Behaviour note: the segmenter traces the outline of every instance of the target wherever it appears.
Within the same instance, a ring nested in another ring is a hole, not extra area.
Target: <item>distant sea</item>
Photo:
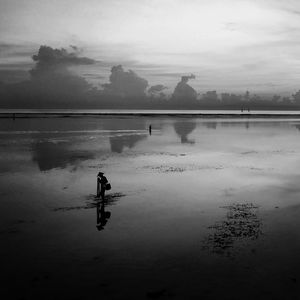
[[[213,115],[222,115],[226,116],[230,115],[247,116],[252,115],[277,116],[289,115],[293,116],[300,115],[300,110],[281,111],[279,110],[250,110],[249,112],[246,110],[242,112],[239,110],[165,110],[125,109],[0,109],[0,115],[13,114],[25,114],[60,115],[118,115],[122,114],[127,115]]]

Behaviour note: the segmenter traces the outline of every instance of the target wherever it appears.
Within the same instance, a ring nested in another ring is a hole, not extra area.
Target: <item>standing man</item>
[[[105,194],[106,185],[108,182],[107,178],[105,177],[103,172],[99,172],[97,176],[97,197],[100,197],[101,195],[102,200],[104,200]]]

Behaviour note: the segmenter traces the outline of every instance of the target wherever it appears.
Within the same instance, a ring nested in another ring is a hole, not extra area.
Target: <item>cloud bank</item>
[[[38,54],[32,56],[33,61],[37,64],[35,66],[30,72],[33,77],[40,76],[41,74],[61,70],[66,71],[67,66],[80,65],[88,65],[96,63],[94,60],[86,57],[82,57],[78,56],[78,48],[75,46],[70,46],[74,52],[69,52],[63,48],[59,49],[55,49],[51,47],[47,46],[40,46]]]
[[[115,65],[110,69],[109,83],[102,84],[102,89],[94,87],[83,77],[73,72],[72,67],[93,66],[95,71],[104,67],[95,63],[95,60],[80,55],[81,53],[77,46],[72,45],[68,50],[64,48],[59,49],[46,46],[40,46],[36,54],[32,56],[34,66],[29,72],[30,76],[28,80],[12,84],[5,84],[0,82],[0,95],[1,101],[0,106],[4,108],[98,108],[130,108],[134,109],[141,108],[163,109],[167,108],[174,109],[178,108],[183,109],[219,108],[240,109],[244,106],[267,109],[273,106],[279,109],[290,107],[300,106],[300,97],[281,98],[275,94],[273,98],[265,99],[255,94],[245,94],[224,93],[218,94],[216,90],[211,90],[204,93],[198,94],[195,89],[188,84],[190,79],[195,79],[196,75],[182,76],[170,97],[163,92],[167,87],[162,84],[153,85],[148,88],[148,81],[130,69],[126,71],[122,65]],[[255,69],[257,65],[249,66]],[[270,81],[269,86],[273,85]]]
[[[145,96],[145,91],[148,85],[148,81],[140,77],[134,72],[132,70],[124,71],[122,65],[118,65],[113,67],[112,66],[110,78],[109,76],[110,83],[103,85],[104,91],[105,94],[109,94],[116,95],[124,97],[129,96]]]
[[[187,101],[196,100],[197,96],[197,92],[189,85],[186,83],[190,80],[188,79],[195,79],[195,75],[191,74],[190,76],[183,76],[181,77],[181,81],[178,83],[174,90],[172,97],[175,101],[183,101],[183,100]]]

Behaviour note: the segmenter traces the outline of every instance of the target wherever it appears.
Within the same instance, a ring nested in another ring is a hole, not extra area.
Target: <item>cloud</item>
[[[197,94],[197,92],[189,85],[187,83],[189,79],[195,79],[195,75],[191,74],[190,76],[182,76],[180,81],[175,88],[172,96],[173,100],[196,100]]]
[[[74,52],[69,52],[63,48],[59,49],[55,49],[51,47],[47,46],[40,46],[39,50],[37,55],[33,55],[32,58],[36,63],[35,67],[31,71],[31,76],[36,76],[42,73],[60,69],[65,69],[69,66],[80,65],[88,65],[96,63],[94,60],[86,57],[78,57],[78,48],[75,46],[70,46]]]
[[[33,51],[32,45],[26,45],[7,43],[0,43],[0,81],[7,83],[12,83],[21,81],[29,78],[28,69],[32,67],[33,63],[30,60],[30,56],[32,55]]]
[[[132,70],[124,71],[122,65],[118,65],[111,68],[110,83],[103,85],[104,93],[115,95],[124,96],[145,96],[145,91],[148,85],[148,81],[140,77],[134,72]]]
[[[156,85],[152,86],[148,89],[148,91],[150,94],[162,92],[163,90],[167,89],[167,87],[161,84]]]
[[[63,106],[67,108],[76,106],[86,104],[88,98],[88,94],[91,90],[91,86],[84,77],[78,75],[70,69],[73,66],[89,65],[96,62],[92,59],[78,55],[80,51],[76,46],[72,46],[70,51],[63,48],[57,49],[47,46],[40,46],[38,53],[31,57],[35,64],[33,68],[29,71],[28,76],[29,80],[7,85],[3,92],[6,96],[4,105],[11,107],[32,107],[51,108]],[[3,69],[2,75],[0,71],[0,78],[6,76],[6,82],[8,82],[9,74],[13,83],[15,76],[24,77],[24,73],[16,72],[19,70],[14,70],[13,72],[9,72],[8,68]]]
[[[38,80],[36,87],[38,90],[40,84],[42,89],[46,91],[46,94],[51,95],[55,94],[65,96],[73,96],[77,94],[81,94],[89,89],[90,86],[86,79],[71,72],[69,67],[73,66],[94,64],[95,60],[85,57],[78,56],[79,52],[80,52],[76,46],[71,46],[72,52],[70,52],[63,48],[57,49],[47,46],[40,46],[38,54],[32,56],[32,59],[37,63],[30,72],[33,84]]]
[[[19,82],[23,80],[25,80],[29,78],[28,73],[27,71],[20,69],[15,70],[13,69],[4,69],[0,68],[0,82],[11,83]]]

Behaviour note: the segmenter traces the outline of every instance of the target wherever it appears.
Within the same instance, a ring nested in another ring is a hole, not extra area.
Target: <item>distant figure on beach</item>
[[[243,108],[241,108],[241,112],[243,112]]]
[[[96,228],[97,226],[98,231],[103,230],[111,215],[111,212],[107,211],[105,211],[105,205],[103,199],[100,206],[100,202],[97,203],[97,223]]]
[[[107,178],[105,177],[103,172],[99,172],[97,176],[97,197],[100,197],[101,195],[102,200],[104,200],[105,194],[106,186],[108,182]]]
[[[248,108],[248,112],[250,112],[250,108]]]
[[[149,125],[149,135],[151,135],[152,131],[152,127],[153,126]]]

